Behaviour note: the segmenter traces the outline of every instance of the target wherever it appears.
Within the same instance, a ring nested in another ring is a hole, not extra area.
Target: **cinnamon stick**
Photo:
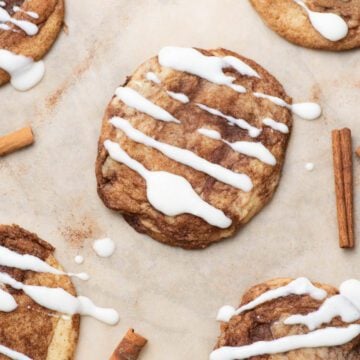
[[[351,130],[347,128],[340,130],[333,130],[332,135],[333,161],[334,168],[335,186],[339,235],[339,243],[341,248],[354,248],[354,230],[353,207],[353,175],[352,152],[352,147]]]
[[[115,350],[110,359],[111,360],[135,360],[139,358],[140,353],[147,342],[147,339],[136,333],[135,333],[134,329],[129,329],[125,336]]]
[[[0,138],[0,156],[6,155],[16,151],[28,146],[34,143],[34,136],[31,127],[27,127],[1,137]]]

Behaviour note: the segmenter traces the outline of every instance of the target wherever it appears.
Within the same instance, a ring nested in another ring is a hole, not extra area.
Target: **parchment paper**
[[[338,244],[330,139],[331,128],[348,126],[353,130],[355,144],[360,145],[360,67],[358,50],[340,54],[307,50],[291,45],[266,28],[247,0],[67,0],[68,35],[64,32],[46,59],[47,75],[40,85],[28,93],[18,93],[10,85],[0,89],[0,133],[4,134],[30,123],[35,129],[37,141],[35,146],[0,160],[0,223],[15,223],[37,234],[57,247],[57,257],[67,269],[88,271],[92,277],[89,282],[76,281],[77,290],[103,306],[115,307],[122,317],[118,326],[110,327],[88,318],[83,318],[77,358],[91,360],[107,359],[127,329],[133,327],[150,341],[141,359],[148,360],[207,359],[219,332],[215,317],[218,308],[225,304],[237,305],[240,296],[248,286],[273,277],[303,276],[337,285],[345,279],[360,276],[358,251],[341,251]],[[96,194],[94,164],[102,115],[116,87],[144,61],[166,45],[195,46],[203,48],[223,47],[236,51],[257,61],[277,77],[296,101],[318,100],[324,107],[324,115],[320,120],[309,122],[296,118],[282,180],[275,198],[259,215],[234,238],[204,250],[189,252],[164,246],[132,230],[119,215],[106,209]],[[117,242],[117,251],[111,259],[98,259],[91,248],[92,240],[108,235]],[[355,159],[356,205],[360,197],[359,185],[360,163]],[[72,258],[79,253],[85,256],[85,263],[81,266],[75,264]],[[314,172],[305,171],[305,162],[315,162]],[[360,242],[359,225],[357,233]]]

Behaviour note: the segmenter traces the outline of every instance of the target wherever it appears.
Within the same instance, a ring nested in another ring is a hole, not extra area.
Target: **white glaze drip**
[[[275,130],[285,134],[289,133],[289,129],[287,125],[280,122],[278,122],[270,118],[264,118],[263,120],[263,124]]]
[[[311,23],[316,30],[325,38],[331,41],[335,42],[340,40],[346,37],[348,33],[349,29],[347,24],[345,20],[337,14],[323,12],[325,13],[311,11],[307,6],[304,1],[298,0],[293,0],[304,9],[309,17]]]
[[[220,165],[208,161],[200,157],[194,153],[186,149],[183,149],[175,146],[160,142],[146,135],[132,126],[127,120],[115,117],[109,121],[112,125],[121,130],[132,140],[155,149],[159,151],[171,159],[211,176],[217,180],[241,190],[248,192],[252,190],[253,186],[251,179],[247,175],[234,172]]]
[[[285,324],[293,325],[294,324],[302,324],[307,326],[311,330],[315,329],[325,323],[328,323],[337,316],[341,317],[342,321],[349,323],[360,320],[360,282],[357,280],[347,280],[340,287],[340,294],[327,299],[319,309],[306,315],[295,315],[291,316],[284,321]]]
[[[321,307],[317,311],[310,313],[306,315],[295,315],[291,316],[283,322],[288,325],[302,324],[307,326],[309,330],[313,330],[317,328],[326,323],[330,323],[333,318],[340,316],[343,321],[350,323],[356,321],[360,318],[360,313],[358,309],[348,300],[344,296],[340,295],[336,295],[326,300]]]
[[[256,158],[261,161],[267,164],[272,166],[276,165],[276,159],[273,155],[263,144],[259,142],[237,141],[232,143],[222,139],[221,134],[215,130],[211,130],[202,128],[203,129],[198,129],[198,132],[205,136],[209,137],[216,140],[219,140],[226,144],[230,147],[235,151],[241,154]]]
[[[168,112],[164,109],[147,99],[133,89],[128,87],[118,87],[115,93],[118,98],[128,106],[136,110],[146,114],[158,120],[166,122],[173,122],[180,123],[180,121],[175,118]]]
[[[194,191],[190,183],[183,177],[162,171],[153,172],[148,170],[141,164],[132,158],[121,148],[119,144],[106,140],[104,145],[112,159],[124,164],[135,171],[145,179],[147,186],[147,198],[152,206],[164,214],[170,216],[175,216],[187,213],[192,214],[201,218],[210,224],[222,228],[226,228],[230,226],[232,221],[220,210],[217,209],[206,202]]]
[[[32,360],[32,359],[21,353],[11,349],[5,346],[1,345],[0,346],[0,354],[2,354],[8,357],[13,360]]]
[[[0,22],[3,23],[9,22],[13,24],[22,30],[28,35],[33,36],[37,34],[39,29],[38,29],[37,25],[25,20],[19,20],[12,17],[10,15],[4,8],[0,7]]]
[[[349,342],[360,334],[360,325],[351,325],[346,328],[337,328],[331,327],[318,330],[302,335],[294,335],[281,338],[271,341],[264,341],[256,342],[252,344],[238,347],[222,347],[212,352],[210,356],[210,360],[239,360],[261,355],[284,353],[293,350],[304,348],[311,348],[335,346],[339,346]]]
[[[256,137],[260,135],[261,131],[261,129],[259,129],[250,125],[246,120],[242,119],[238,119],[228,115],[223,114],[222,112],[218,110],[199,103],[198,102],[197,106],[203,110],[213,115],[221,117],[228,121],[229,123],[237,126],[241,128],[242,129],[247,130],[250,136],[252,137]]]
[[[12,268],[43,273],[48,273],[56,275],[66,275],[70,276],[77,277],[83,280],[88,280],[89,278],[88,274],[82,273],[77,274],[71,273],[66,273],[55,268],[51,266],[44,261],[34,256],[26,254],[24,255],[20,254],[0,245],[0,265]]]
[[[310,163],[306,163],[305,165],[305,169],[310,172],[314,170],[315,167],[314,163],[308,162]]]
[[[242,86],[234,83],[235,77],[225,75],[222,68],[233,67],[238,71],[243,70],[245,75],[249,75],[250,69],[255,73],[258,74],[246,64],[240,60],[233,57],[227,57],[223,58],[214,56],[206,56],[197,50],[192,48],[170,47],[164,47],[159,53],[158,57],[160,65],[171,68],[178,71],[183,71],[198,76],[215,84],[228,86],[238,92],[243,93],[247,90]]]
[[[93,248],[95,252],[99,257],[106,258],[111,257],[114,253],[116,249],[116,246],[113,240],[109,238],[102,238],[104,239],[99,239],[93,242]]]
[[[226,306],[220,309],[217,316],[217,320],[227,322],[234,316],[255,308],[260,305],[272,300],[282,297],[285,297],[291,295],[308,295],[318,301],[326,299],[327,294],[325,290],[315,287],[307,278],[298,278],[285,286],[270,290],[262,294],[258,297],[249,303],[240,307],[240,308],[236,310],[230,306]]]
[[[161,80],[159,79],[158,75],[153,72],[148,72],[146,75],[146,79],[150,81],[155,83],[156,84],[161,84]]]
[[[0,282],[10,286],[15,289],[21,290],[34,301],[47,309],[70,315],[78,314],[86,316],[90,316],[109,325],[115,325],[119,320],[119,315],[115,310],[106,308],[97,307],[89,298],[81,296],[75,297],[61,288],[51,288],[40,286],[27,285],[17,281],[9,275],[5,273],[0,273]]]
[[[84,263],[84,257],[80,255],[76,255],[78,256],[75,256],[74,261],[76,264],[80,264],[79,265]]]
[[[2,289],[0,289],[0,311],[3,312],[10,312],[14,311],[17,307],[17,304],[15,298],[10,294]]]
[[[290,104],[287,103],[282,99],[278,97],[265,94],[257,92],[255,92],[254,97],[266,99],[281,107],[285,107],[292,111],[293,113],[306,120],[314,120],[321,116],[322,111],[321,108],[318,104],[309,102],[304,103]]]
[[[45,67],[43,61],[35,62],[31,58],[20,55],[15,54],[9,51],[0,48],[0,68],[6,71],[10,75],[11,79],[11,83],[14,88],[20,91],[25,91],[30,89],[39,83],[43,77],[45,72]]]
[[[14,6],[13,9],[14,12],[22,12],[35,19],[39,19],[39,15],[35,12],[31,11],[26,11],[22,10],[19,6]]]
[[[167,91],[167,94],[174,99],[180,102],[185,104],[190,102],[190,100],[188,96],[182,93],[178,93],[170,91]]]

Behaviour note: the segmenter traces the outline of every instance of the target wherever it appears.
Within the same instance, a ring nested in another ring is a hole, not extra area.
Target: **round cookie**
[[[269,202],[279,182],[292,125],[291,100],[277,80],[259,65],[253,61],[225,49],[205,50],[169,47],[161,50],[159,57],[154,57],[140,66],[117,91],[105,113],[99,144],[96,171],[99,195],[108,208],[121,212],[128,223],[139,232],[144,233],[163,243],[188,249],[204,248],[213,243],[233,235]],[[104,145],[105,141],[113,150],[113,156],[109,156],[109,151]],[[108,121],[116,117],[115,126]],[[167,178],[177,175],[173,183]],[[190,199],[190,188],[195,192]],[[119,155],[131,158],[121,160]],[[124,163],[132,161],[131,168]],[[158,175],[162,179],[152,179]]]
[[[254,7],[268,26],[280,35],[290,41],[298,45],[310,48],[337,51],[352,49],[360,46],[360,0],[308,0],[304,1],[292,0],[250,0]],[[321,28],[309,19],[311,19],[304,5],[311,11],[315,12],[316,17],[315,21],[320,21]],[[316,13],[329,14],[333,14],[331,20],[321,17]],[[322,31],[321,27],[325,27],[325,35]],[[338,15],[336,18],[333,15]]]
[[[298,315],[306,315],[317,311],[327,298],[334,300],[339,294],[338,290],[332,286],[318,283],[311,284],[306,278],[296,279],[298,295],[294,295],[294,288],[281,296],[272,294],[273,298],[266,301],[261,296],[282,287],[288,286],[295,281],[289,278],[282,278],[264,282],[249,289],[243,296],[239,308],[247,305],[249,309],[244,308],[236,314],[229,309],[228,305],[219,311],[218,320],[224,320],[221,324],[221,333],[214,350],[210,356],[210,360],[231,360],[236,359],[228,354],[236,348],[242,348],[262,342],[272,342],[292,336],[302,335],[306,334],[312,337],[312,341],[316,341],[313,336],[318,331],[327,330],[331,327],[337,331],[347,331],[354,326],[359,328],[360,321],[350,321],[346,324],[337,316],[313,329],[309,329],[306,325],[299,323]],[[328,346],[308,348],[301,346],[294,350],[277,352],[273,348],[271,353],[266,350],[266,345],[255,355],[245,358],[261,360],[308,360],[312,359],[323,360],[335,359],[340,360],[354,360],[360,358],[360,332],[358,329],[356,334],[352,334],[341,346],[331,345],[332,341],[338,341],[341,333],[322,336],[322,341],[329,342]],[[298,340],[290,339],[291,344],[297,343]],[[339,311],[340,305],[336,308],[334,312]],[[294,315],[292,322],[288,319]],[[311,292],[304,291],[307,287]],[[259,304],[252,303],[255,299]]]
[[[64,19],[64,0],[3,0],[0,9],[0,20],[8,19],[8,21],[0,21],[0,85],[7,83],[13,74],[9,74],[13,71],[26,71],[27,75],[23,81],[18,80],[17,83],[26,82],[26,84],[19,85],[15,83],[15,87],[19,87],[19,90],[26,90],[37,82],[33,80],[34,84],[30,84],[28,67],[30,61],[37,62],[45,56],[55,41],[62,27]],[[39,64],[32,72],[31,76],[41,78],[44,71]],[[28,62],[23,58],[28,58]]]
[[[0,311],[1,332],[0,337],[0,345],[24,355],[35,360],[41,359],[52,360],[66,360],[74,358],[79,333],[80,315],[67,316],[66,319],[56,312],[44,308],[36,303],[21,290],[17,290],[7,285],[4,290],[13,296],[18,307],[13,311],[7,312]],[[16,253],[32,255],[44,261],[51,266],[62,271],[61,266],[54,257],[54,248],[46,242],[40,239],[35,235],[17,226],[8,226],[0,225],[0,245]],[[60,288],[75,296],[76,292],[70,278],[66,276],[35,272],[0,266],[1,274],[6,273],[17,281],[27,285],[33,285]],[[3,349],[0,349],[0,359],[9,359],[3,354]],[[4,301],[2,296],[1,305]]]

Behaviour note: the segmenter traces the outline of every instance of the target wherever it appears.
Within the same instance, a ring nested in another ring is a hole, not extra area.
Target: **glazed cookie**
[[[16,226],[0,226],[0,283],[4,285],[0,290],[0,322],[1,326],[0,341],[0,359],[66,360],[73,358],[75,352],[79,331],[80,319],[78,315],[73,315],[65,318],[55,311],[41,307],[42,290],[46,287],[63,289],[72,295],[76,295],[75,289],[69,277],[61,275],[61,267],[54,256],[54,248],[36,236]],[[23,255],[31,256],[27,258]]]
[[[271,198],[279,182],[292,123],[292,110],[308,118],[320,116],[319,105],[309,103],[292,105],[292,101],[276,79],[255,62],[224,49],[206,51],[189,48],[168,47],[161,50],[158,56],[142,64],[122,87],[118,88],[104,116],[96,166],[98,193],[106,206],[123,214],[126,221],[139,232],[145,233],[164,243],[189,249],[203,248],[224,238],[234,235],[236,231],[250,220]]]
[[[0,2],[0,86],[10,81],[15,88],[22,91],[27,90],[34,86],[42,79],[45,69],[43,62],[41,60],[48,51],[56,39],[61,29],[64,18],[64,0],[4,0]]]
[[[221,334],[215,349],[210,356],[210,360],[239,360],[243,359],[272,360],[355,360],[360,358],[360,282],[356,280],[345,281],[340,287],[340,292],[332,286],[321,284],[312,284],[307,278],[300,278],[296,280],[288,279],[278,279],[266,282],[256,286],[247,291],[243,297],[239,308],[235,309],[230,306],[223,307],[218,314],[218,320],[222,322],[221,327]]]
[[[254,0],[250,0],[254,7],[261,16],[268,26],[285,38],[290,41],[301,46],[318,49],[338,51],[352,49],[360,46],[360,0]]]
[[[69,277],[76,277],[83,280],[88,280],[88,275],[84,273],[76,274],[64,272],[61,266],[54,257],[54,248],[46,242],[40,239],[35,235],[17,226],[8,226],[0,225],[0,322],[1,326],[0,339],[0,359],[37,360],[73,360],[79,333],[80,318],[78,314],[91,316],[110,325],[116,324],[120,318],[115,310],[97,307],[89,298],[82,296],[76,297],[76,291]]]

